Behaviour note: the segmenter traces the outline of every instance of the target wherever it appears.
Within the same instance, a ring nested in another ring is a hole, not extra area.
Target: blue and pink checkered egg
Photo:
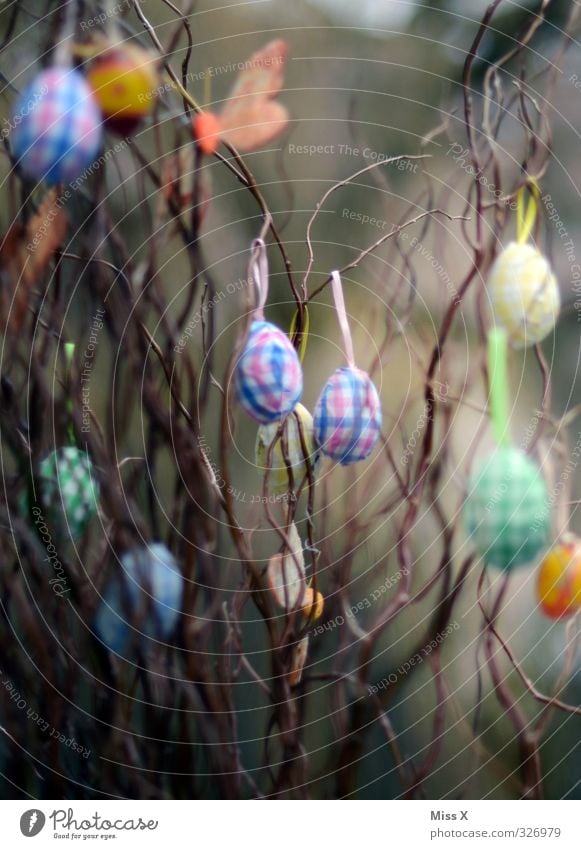
[[[96,158],[102,141],[102,117],[93,93],[81,73],[72,69],[57,67],[42,71],[23,91],[13,110],[11,142],[13,153],[19,167],[24,174],[52,185],[77,179]]]
[[[376,444],[381,430],[382,418],[380,401],[376,388],[367,374],[359,369],[348,367],[343,367],[336,370],[326,383],[316,404],[313,417],[316,440],[324,454],[346,465],[365,459],[369,456]]]
[[[278,420],[292,411],[301,396],[303,387],[302,369],[296,352],[287,336],[275,324],[262,320],[257,320],[252,323],[247,343],[236,368],[234,380],[238,399],[246,413],[261,424],[267,424]]]

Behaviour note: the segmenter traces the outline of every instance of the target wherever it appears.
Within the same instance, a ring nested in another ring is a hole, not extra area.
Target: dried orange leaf
[[[68,218],[64,209],[59,203],[57,192],[54,188],[41,204],[37,212],[29,221],[27,227],[27,243],[26,248],[31,255],[32,273],[36,276],[43,272],[56,251],[62,244],[66,235],[68,224]]]
[[[54,188],[45,198],[25,229],[18,223],[13,224],[4,238],[0,254],[0,268],[2,275],[1,299],[0,306],[2,317],[1,328],[2,332],[19,332],[28,309],[31,288],[39,279],[48,266],[56,251],[62,244],[66,235],[68,220],[66,213],[59,203],[57,192]]]
[[[288,45],[282,38],[270,42],[263,48],[255,52],[245,64],[246,66],[240,73],[230,94],[227,108],[234,111],[242,102],[244,98],[273,98],[278,94],[284,84],[284,71],[285,63],[288,53]]]
[[[284,81],[284,70],[288,49],[287,43],[282,40],[274,40],[252,55],[241,72],[221,113],[217,115],[211,112],[203,112],[194,119],[194,133],[203,152],[209,154],[215,152],[220,139],[231,144],[244,153],[260,148],[277,137],[288,126],[289,114],[285,107],[274,99],[281,89]]]

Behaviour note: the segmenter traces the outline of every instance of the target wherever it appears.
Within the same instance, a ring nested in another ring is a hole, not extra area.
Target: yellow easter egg
[[[560,295],[557,281],[546,258],[532,245],[513,242],[506,247],[497,258],[490,271],[487,286],[495,321],[506,330],[511,344],[515,348],[528,347],[541,341],[553,328],[557,320],[560,308]]]
[[[142,119],[152,111],[159,82],[157,68],[157,59],[147,51],[133,45],[127,45],[121,48],[116,47],[106,51],[93,60],[87,74],[87,80],[91,86],[98,104],[109,127],[119,133],[128,132],[135,128]]]

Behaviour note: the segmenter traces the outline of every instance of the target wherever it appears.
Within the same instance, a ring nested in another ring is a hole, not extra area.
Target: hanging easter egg
[[[238,400],[246,413],[261,424],[268,424],[279,420],[292,411],[301,396],[303,387],[302,369],[296,352],[286,334],[273,324],[264,320],[254,320],[252,324],[245,348],[237,364],[234,378]]]
[[[123,555],[118,571],[107,586],[96,615],[94,626],[96,634],[110,651],[121,654],[133,639],[137,641],[152,640],[166,642],[174,629],[180,614],[183,590],[183,579],[174,557],[163,544],[155,543],[134,550]]]
[[[95,160],[100,148],[102,136],[102,117],[92,91],[80,72],[62,67],[55,67],[42,72],[24,89],[14,108],[12,122],[11,147],[18,166],[25,175],[52,185],[77,179]]]
[[[268,586],[277,604],[288,611],[294,609],[305,595],[306,583],[303,548],[295,525],[293,522],[288,531],[288,537],[290,545],[290,551],[273,555],[269,560],[266,575]]]
[[[153,111],[156,89],[158,85],[157,59],[147,51],[134,45],[126,45],[105,50],[92,61],[87,74],[87,78],[108,127],[121,135],[133,131],[143,119]]]
[[[341,367],[331,375],[324,387],[314,409],[314,424],[315,440],[323,453],[345,465],[366,459],[374,448],[379,438],[382,421],[381,405],[377,391],[368,374],[354,367]]]
[[[333,297],[338,320],[342,335],[347,366],[338,368],[327,381],[318,399],[313,413],[315,442],[323,453],[342,464],[346,465],[366,459],[371,453],[379,438],[382,422],[381,405],[377,391],[368,374],[355,366],[353,343],[344,300],[340,272],[334,271],[330,274]]]
[[[547,554],[540,566],[537,578],[537,597],[542,610],[550,619],[558,619],[565,618],[574,614],[581,608],[581,541],[570,534],[568,539],[557,545]]]
[[[313,418],[308,410],[298,402],[292,412],[284,421],[282,428],[282,436],[276,441],[271,453],[270,462],[268,457],[269,449],[279,432],[280,424],[261,425],[258,429],[255,454],[257,467],[262,471],[269,469],[269,484],[273,492],[277,494],[287,493],[289,486],[289,465],[292,472],[294,486],[297,490],[307,473],[307,464],[301,438],[301,430],[307,457],[314,473],[318,458],[314,442]],[[300,429],[296,418],[300,419]],[[283,452],[283,441],[286,448]]]
[[[546,258],[533,245],[514,242],[508,245],[497,258],[491,269],[488,280],[488,291],[494,314],[494,320],[506,330],[511,345],[516,348],[531,346],[545,338],[552,330],[557,320],[560,307],[560,295],[557,281]]]
[[[549,541],[551,520],[546,485],[540,469],[523,451],[512,447],[504,446],[480,462],[470,478],[465,509],[466,524],[476,550],[486,563],[505,570],[533,561]]]
[[[99,489],[91,461],[86,453],[74,446],[68,446],[52,452],[40,463],[36,477],[37,491],[40,503],[51,527],[59,537],[75,539],[83,535],[90,521],[97,514]],[[23,501],[24,510],[29,498],[25,497]]]

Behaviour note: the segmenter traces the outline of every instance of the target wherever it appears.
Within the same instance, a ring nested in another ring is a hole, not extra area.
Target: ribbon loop
[[[331,272],[332,288],[336,311],[344,342],[344,351],[348,364],[350,368],[355,368],[354,354],[351,333],[347,317],[340,275],[338,271]]]
[[[260,320],[264,318],[264,308],[268,294],[268,262],[265,243],[262,239],[258,238],[252,242],[252,257],[251,261],[252,273],[252,277],[257,290],[257,304],[255,308],[255,317]]]
[[[304,304],[304,325],[301,336],[301,343],[298,351],[301,364],[303,363],[309,336],[310,320],[308,307]],[[293,342],[299,314],[298,308],[294,313],[289,330],[289,337]]]
[[[487,349],[489,389],[489,401],[493,432],[499,445],[507,445],[509,441],[509,431],[507,357],[507,336],[505,330],[499,327],[490,329]]]

